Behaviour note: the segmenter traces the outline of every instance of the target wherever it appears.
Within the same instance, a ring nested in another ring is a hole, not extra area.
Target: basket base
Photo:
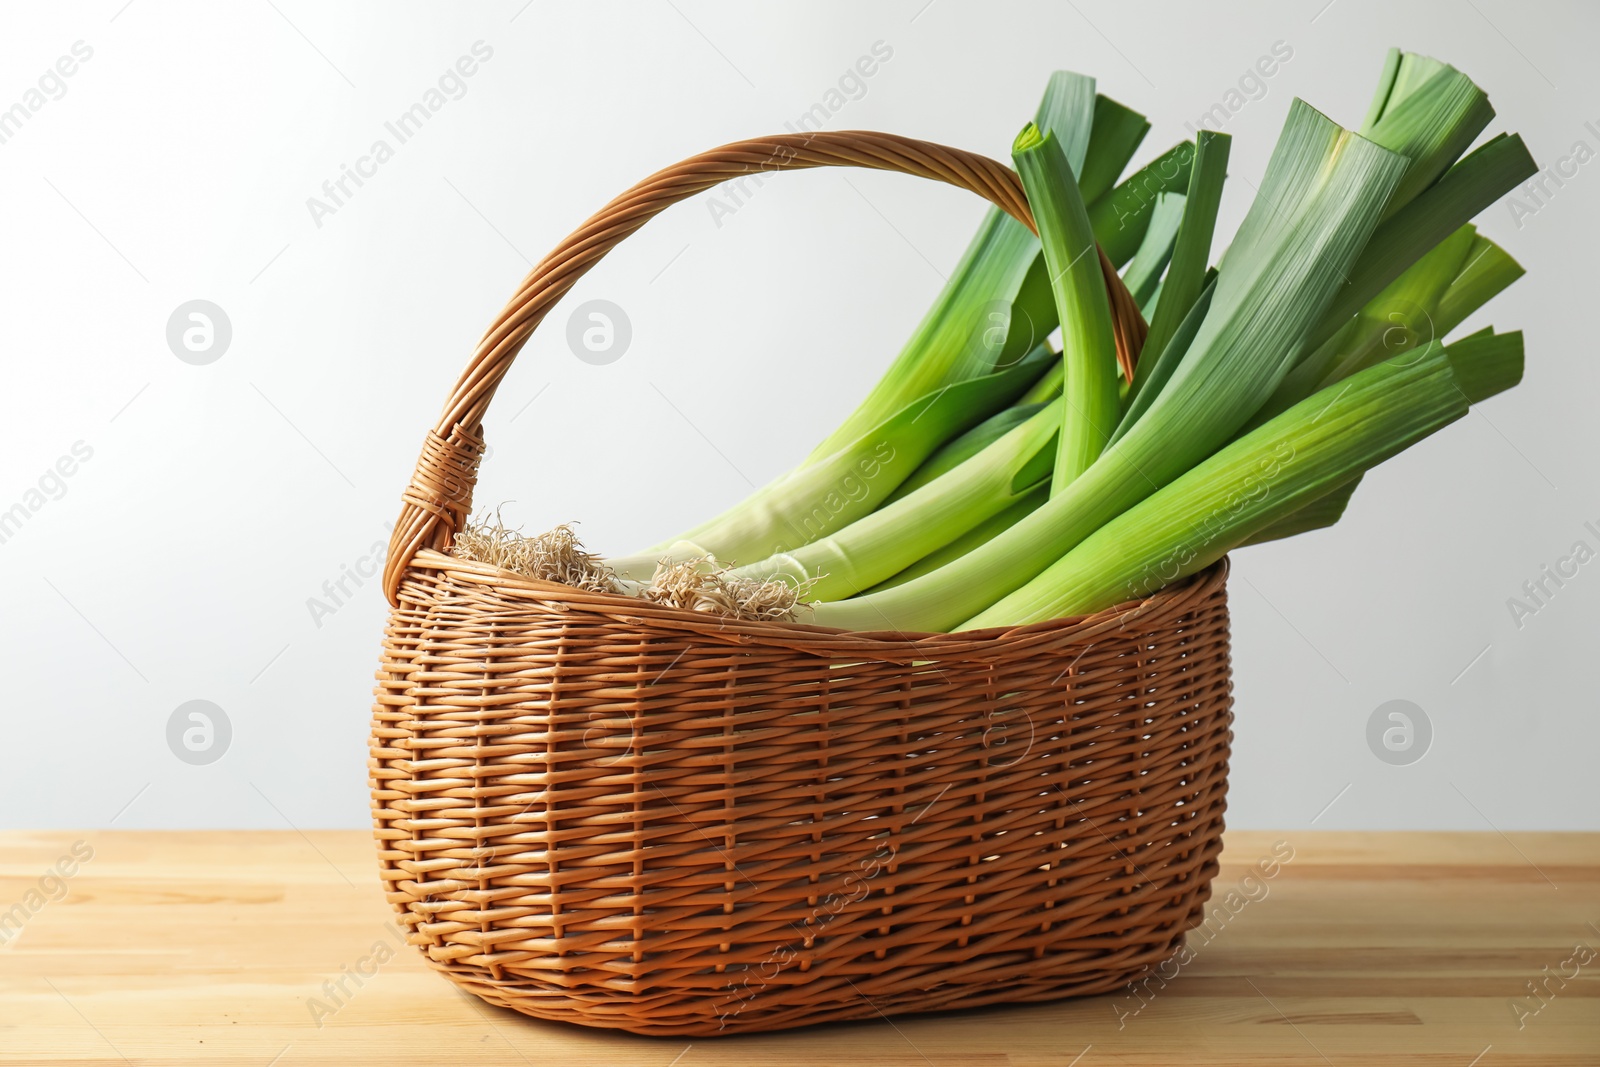
[[[805,983],[802,1003],[797,1001],[792,988],[786,996],[763,998],[758,994],[741,1002],[707,997],[697,1005],[676,994],[623,998],[614,993],[555,989],[543,983],[466,975],[458,968],[436,968],[460,987],[490,1004],[534,1018],[590,1028],[617,1029],[645,1036],[701,1037],[781,1030],[838,1022],[1053,1001],[1107,994],[1129,989],[1180,952],[1185,935],[1181,933],[1165,944],[1136,954],[1117,953],[1122,965],[1083,973],[1071,978],[1046,973],[1026,974],[981,985],[950,984],[927,988],[894,989],[886,976],[818,976]]]

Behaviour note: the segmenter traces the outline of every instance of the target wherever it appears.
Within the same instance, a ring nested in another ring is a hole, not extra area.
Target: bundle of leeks
[[[1339,519],[1364,472],[1521,380],[1522,335],[1485,330],[1447,341],[1462,320],[1521,275],[1521,268],[1469,220],[1537,170],[1519,136],[1499,134],[1466,153],[1494,116],[1485,94],[1457,69],[1426,57],[1390,51],[1369,115],[1353,133],[1296,99],[1242,224],[1214,267],[1210,258],[1231,139],[1206,130],[1117,183],[1149,127],[1142,116],[1097,93],[1093,78],[1059,72],[1012,150],[1039,233],[992,209],[939,298],[883,378],[856,410],[795,469],[723,514],[639,555],[607,561],[621,578],[646,582],[662,561],[724,560],[740,578],[784,581],[803,592],[802,621],[859,630],[944,631],[1022,624],[1096,610],[1145,596],[1241,547],[1329,526]],[[1119,365],[1096,243],[1118,270],[1150,324],[1135,366]],[[1060,326],[1059,351],[1039,340]]]

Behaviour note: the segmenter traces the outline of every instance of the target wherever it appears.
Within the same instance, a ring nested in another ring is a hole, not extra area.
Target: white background
[[[94,453],[0,549],[4,824],[26,827],[366,826],[365,734],[384,606],[373,580],[331,616],[314,620],[307,602],[384,540],[422,437],[479,334],[534,260],[609,197],[656,168],[722,142],[780,130],[816,104],[877,41],[893,53],[828,127],[886,129],[1003,156],[1053,68],[1079,69],[1155,123],[1137,162],[1171,145],[1280,40],[1294,55],[1230,120],[1233,174],[1257,181],[1290,99],[1299,94],[1348,125],[1360,123],[1388,44],[1437,55],[1470,73],[1545,165],[1583,141],[1600,149],[1599,18],[1588,4],[1469,3],[987,4],[949,0],[795,6],[655,0],[623,5],[210,3],[111,0],[98,4],[8,6],[0,36],[0,109],[14,105],[78,40],[94,54],[0,149],[4,449],[0,449],[0,512],[14,505],[80,440]],[[1230,824],[1282,828],[1596,828],[1598,562],[1589,564],[1519,628],[1506,602],[1581,539],[1600,549],[1600,480],[1592,460],[1600,162],[1590,162],[1520,225],[1502,203],[1479,222],[1530,271],[1479,323],[1527,330],[1525,384],[1369,476],[1337,529],[1236,554],[1232,591],[1237,698]],[[878,376],[940,286],[983,212],[971,195],[898,176],[832,171],[781,176],[718,220],[703,196],[653,222],[583,282],[520,357],[486,426],[493,452],[476,499],[535,529],[575,519],[594,548],[637,549],[731,503],[802,456]],[[306,200],[353,163],[478,40],[494,53],[435,116],[334,213],[314,222]],[[562,337],[569,308],[594,297],[625,307],[635,334],[625,358],[604,367],[576,360]],[[1412,766],[1386,766],[1367,748],[1367,719],[1390,699],[1413,700],[1433,722],[1432,748]],[[231,747],[209,767],[181,763],[166,745],[168,717],[191,699],[215,701],[232,723]],[[189,366],[166,345],[168,315],[192,298],[225,308],[234,339],[216,363]],[[1230,182],[1219,232],[1238,225],[1251,186]]]

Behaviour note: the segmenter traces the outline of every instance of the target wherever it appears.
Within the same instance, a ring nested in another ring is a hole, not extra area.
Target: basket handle
[[[945,182],[981,195],[1036,232],[1032,214],[1016,172],[983,155],[877,131],[840,131],[777,135],[731,143],[660,170],[609,202],[537,264],[489,328],[453,389],[434,428],[428,431],[391,538],[382,583],[391,605],[397,604],[400,581],[418,551],[426,547],[443,551],[469,514],[478,463],[483,450],[481,422],[498,386],[520,349],[554,304],[611,249],[666,207],[735,177],[756,172],[847,166],[892,171]],[[1119,362],[1131,369],[1147,328],[1131,295],[1102,249],[1099,256],[1110,299]]]

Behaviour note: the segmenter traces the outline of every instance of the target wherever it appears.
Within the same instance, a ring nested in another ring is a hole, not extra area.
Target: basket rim
[[[1010,651],[1026,645],[1091,640],[1113,630],[1125,630],[1137,619],[1148,629],[1203,602],[1227,582],[1231,562],[1226,555],[1195,574],[1166,585],[1145,597],[1122,602],[1096,612],[1016,626],[1000,626],[954,633],[846,630],[794,621],[738,620],[656,603],[622,593],[590,591],[510,572],[491,564],[465,560],[425,547],[414,556],[406,571],[435,570],[512,597],[542,603],[555,609],[604,618],[669,635],[692,635],[725,643],[785,646],[809,653],[849,654],[872,659],[909,660],[971,656],[1003,644]],[[402,608],[409,599],[402,577],[399,601]]]

